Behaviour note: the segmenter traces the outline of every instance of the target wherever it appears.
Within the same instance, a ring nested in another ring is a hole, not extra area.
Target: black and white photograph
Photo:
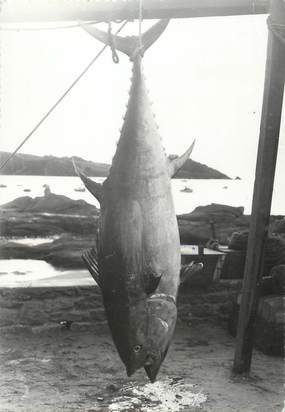
[[[1,0],[0,9],[0,412],[285,412],[284,384],[285,208],[285,114],[283,109],[285,72],[285,0]]]

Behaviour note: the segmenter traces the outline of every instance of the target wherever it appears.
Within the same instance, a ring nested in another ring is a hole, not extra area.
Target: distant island
[[[25,154],[16,154],[8,163],[1,173],[4,175],[32,175],[55,176],[75,176],[75,173],[72,162],[72,158],[68,157],[40,156]],[[230,179],[228,176],[216,170],[198,162],[189,159],[180,170],[175,177],[181,179]],[[99,163],[85,160],[79,157],[74,156],[75,161],[79,167],[86,175],[96,177],[104,177],[108,176],[110,165],[103,163]],[[0,154],[0,162],[3,163],[10,153],[1,151]],[[176,155],[170,155],[169,159],[176,157]]]

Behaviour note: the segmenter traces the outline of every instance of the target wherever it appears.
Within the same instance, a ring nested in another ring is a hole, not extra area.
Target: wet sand
[[[127,378],[122,364],[113,345],[107,325],[105,321],[92,323],[74,322],[70,329],[60,325],[39,325],[28,329],[19,327],[0,334],[0,408],[2,412],[18,412],[101,411],[158,411],[207,411],[280,412],[282,408],[283,364],[282,359],[267,356],[258,351],[254,351],[251,378],[233,377],[231,371],[234,352],[234,340],[223,328],[212,323],[202,322],[185,323],[179,320],[172,346],[159,374],[157,383],[153,386],[149,383],[143,370],[139,371],[131,378]]]

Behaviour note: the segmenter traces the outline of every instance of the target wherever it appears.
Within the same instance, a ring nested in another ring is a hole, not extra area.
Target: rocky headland
[[[54,176],[75,176],[76,174],[73,167],[72,158],[68,157],[40,156],[25,154],[16,154],[3,169],[2,174],[9,175],[31,175]],[[195,161],[189,159],[179,171],[174,178],[205,179],[231,179],[226,175],[217,170]],[[94,162],[85,160],[77,156],[73,156],[79,168],[87,175],[93,177],[106,177],[109,173],[110,165],[103,163]],[[6,152],[0,152],[0,163],[4,162],[11,153]],[[175,155],[171,155],[168,157],[173,158],[178,157]]]

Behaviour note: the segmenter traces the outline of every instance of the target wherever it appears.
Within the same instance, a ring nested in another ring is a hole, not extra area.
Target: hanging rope
[[[80,74],[73,82],[63,94],[56,102],[41,119],[31,131],[23,140],[18,146],[0,166],[0,170],[4,168],[9,161],[13,158],[20,149],[26,142],[35,132],[40,126],[48,117],[55,109],[66,96],[85,74],[104,51],[108,46],[109,45],[105,45],[96,55]],[[124,27],[127,23],[127,21],[125,21],[120,27],[117,31],[116,34],[118,34]]]
[[[143,46],[142,41],[142,27],[143,11],[143,0],[139,0],[139,31],[138,35],[139,41],[139,47],[142,51]]]
[[[270,15],[267,19],[267,22],[268,28],[280,42],[284,45],[285,45],[285,36],[281,34],[281,32],[282,30],[284,34],[285,32],[285,25],[280,24],[276,23],[273,23],[271,18]]]
[[[142,23],[143,15],[142,17],[143,11],[142,4],[143,0],[138,0],[138,4],[139,8],[138,13],[138,22],[139,20],[138,29],[138,38],[137,47],[134,52],[133,55],[134,56],[141,55],[143,58],[144,50],[142,39]],[[133,58],[134,57],[129,58],[132,60]]]
[[[112,59],[115,64],[119,63],[119,58],[115,48],[114,41],[112,33],[111,22],[109,21],[108,25],[108,29],[109,45],[111,49],[112,55]]]

